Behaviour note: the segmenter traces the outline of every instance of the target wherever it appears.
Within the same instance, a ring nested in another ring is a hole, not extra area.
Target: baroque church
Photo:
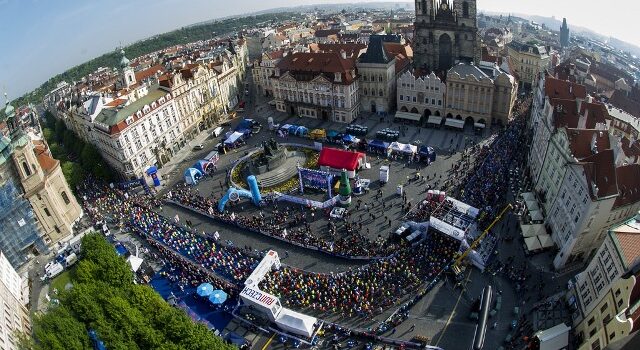
[[[473,63],[478,64],[481,56],[480,39],[477,30],[477,0],[416,0],[416,13],[414,47],[414,67],[424,72],[433,72],[440,73],[447,70],[459,62]]]

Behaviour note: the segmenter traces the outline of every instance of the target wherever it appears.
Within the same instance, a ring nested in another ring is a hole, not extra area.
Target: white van
[[[219,137],[223,132],[224,131],[223,127],[219,127],[221,126],[217,127],[212,131],[212,136],[215,137]]]
[[[59,263],[55,263],[50,265],[45,269],[45,273],[46,277],[50,279],[55,277],[62,273],[64,269],[63,265]]]

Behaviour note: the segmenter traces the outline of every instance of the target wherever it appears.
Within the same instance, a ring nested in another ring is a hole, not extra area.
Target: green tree
[[[75,318],[64,305],[62,305],[54,308],[44,315],[36,316],[33,321],[33,336],[36,341],[32,344],[35,350],[84,350],[90,348],[90,342],[85,325]]]
[[[72,190],[75,190],[76,186],[82,183],[86,177],[86,173],[84,169],[77,163],[69,161],[63,161],[61,164],[63,174],[67,182]]]
[[[67,129],[63,121],[59,119],[55,121],[55,137],[57,142],[62,142],[65,132]]]

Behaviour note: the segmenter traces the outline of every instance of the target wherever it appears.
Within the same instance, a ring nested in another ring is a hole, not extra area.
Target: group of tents
[[[372,152],[384,154],[388,156],[394,153],[403,155],[414,156],[419,156],[423,160],[427,161],[430,163],[436,160],[436,152],[432,147],[424,145],[419,147],[415,145],[396,142],[391,142],[391,143],[376,139],[368,141],[367,146],[368,150]]]

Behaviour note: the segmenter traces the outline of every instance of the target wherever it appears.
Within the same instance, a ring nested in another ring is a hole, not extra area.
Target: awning
[[[546,234],[545,229],[543,224],[522,224],[520,225],[523,237],[534,237],[542,234]]]
[[[427,123],[430,124],[440,125],[443,117],[441,116],[429,116]]]
[[[135,256],[131,254],[127,260],[129,263],[133,272],[137,272],[143,262],[143,259]]]
[[[534,221],[543,221],[544,219],[544,218],[540,210],[534,210],[529,212],[531,220]]]
[[[549,248],[554,246],[554,243],[550,235],[549,235],[545,233],[537,236],[540,242],[542,248]]]
[[[463,120],[454,119],[450,118],[447,118],[445,124],[445,126],[447,126],[462,129],[464,128],[465,121]]]
[[[538,250],[542,248],[541,244],[537,236],[533,236],[535,237],[526,237],[525,239],[525,243],[528,251],[533,251]]]
[[[536,200],[525,200],[526,206],[529,211],[539,210],[540,209]]]
[[[227,140],[224,141],[225,144],[230,144],[234,143],[238,140],[243,136],[243,133],[239,132],[235,131],[237,132],[232,133]]]
[[[396,111],[395,118],[408,120],[417,121],[421,120],[422,116],[421,114],[405,112],[397,112]]]
[[[289,309],[282,309],[278,317],[275,321],[279,328],[296,334],[305,336],[309,338],[313,335],[315,323],[317,322],[317,318],[299,313]]]
[[[525,201],[535,201],[535,194],[532,192],[524,192],[526,193],[522,193],[522,196]]]
[[[474,123],[474,127],[477,128],[485,128],[486,125],[483,123]]]

